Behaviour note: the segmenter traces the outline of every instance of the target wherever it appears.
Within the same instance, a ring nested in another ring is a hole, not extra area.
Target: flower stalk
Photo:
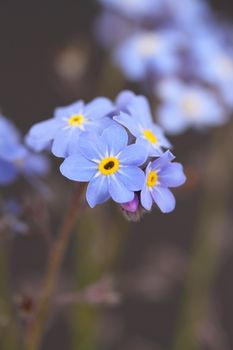
[[[42,293],[37,306],[36,310],[35,315],[29,327],[26,339],[26,350],[39,350],[43,334],[45,324],[49,313],[51,301],[56,285],[58,278],[60,270],[67,248],[71,234],[76,222],[77,216],[80,212],[78,210],[80,206],[83,192],[86,185],[80,184],[82,185],[78,186],[73,199],[71,202],[64,220],[57,237],[58,237],[51,251],[51,255],[49,259],[49,263],[46,275],[44,280]]]

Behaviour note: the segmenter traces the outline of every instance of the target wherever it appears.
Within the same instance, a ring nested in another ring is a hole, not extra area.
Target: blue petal
[[[72,138],[78,138],[80,133],[80,129],[78,128],[64,128],[57,132],[57,133],[54,139],[54,141],[52,145],[52,152],[55,156],[60,157],[67,157],[70,153],[69,151],[70,143],[72,143]]]
[[[124,184],[127,189],[131,191],[137,191],[141,190],[145,181],[145,175],[143,171],[140,168],[136,167],[121,167],[121,168],[118,172],[117,177],[120,181],[120,182]]]
[[[142,206],[147,210],[151,210],[152,205],[153,203],[151,194],[148,188],[146,187],[148,186],[144,186],[141,192],[141,198],[140,196]]]
[[[106,156],[107,149],[107,145],[104,143],[99,135],[95,133],[83,133],[80,135],[78,147],[80,152],[88,159],[93,160],[99,160]]]
[[[112,118],[120,124],[124,126],[136,137],[140,135],[140,130],[139,126],[135,120],[129,115],[123,112],[120,112],[120,114]]]
[[[61,164],[60,169],[61,173],[66,177],[71,180],[85,182],[90,180],[95,174],[98,170],[96,164],[88,160],[81,155],[76,154],[78,155],[72,155],[65,159],[63,163]]]
[[[0,184],[2,185],[6,185],[11,183],[17,179],[18,173],[15,167],[12,163],[1,160],[0,161]]]
[[[155,202],[163,213],[168,213],[174,210],[175,208],[176,201],[174,196],[169,189],[163,187],[157,186],[155,186],[152,191],[152,196]]]
[[[108,176],[109,186],[109,192],[113,200],[118,203],[126,203],[133,200],[134,196],[134,192],[128,190],[124,184],[120,181],[120,180],[116,173],[115,175]]]
[[[104,97],[98,97],[91,102],[86,105],[84,113],[87,118],[90,119],[97,119],[101,118],[105,116],[114,110],[114,107],[111,101],[108,99]]]
[[[160,123],[167,133],[174,135],[179,134],[183,132],[188,128],[189,124],[188,120],[184,118],[181,114],[181,112],[177,107],[177,105],[168,104],[163,106],[158,109],[158,115],[159,121]]]
[[[123,149],[127,146],[128,142],[128,135],[125,129],[121,126],[116,124],[104,130],[101,137],[101,140],[107,144],[108,152],[109,155],[116,155]]]
[[[87,190],[86,196],[88,204],[93,208],[93,207],[106,201],[110,198],[110,196],[108,188],[108,182],[107,177],[99,175],[99,176],[93,178],[88,185]]]
[[[130,113],[135,120],[140,123],[140,124],[143,128],[147,128],[150,127],[153,122],[153,121],[149,104],[148,100],[143,96],[136,96],[130,104],[129,103],[128,109]]]
[[[155,169],[161,169],[166,165],[170,163],[171,161],[175,159],[175,157],[170,151],[166,151],[161,157],[152,162],[152,168]]]
[[[55,109],[54,114],[55,118],[63,120],[64,118],[68,118],[75,114],[82,114],[84,109],[84,103],[81,99],[80,101],[75,102],[67,106],[59,107]]]
[[[138,166],[143,164],[146,160],[148,156],[148,152],[147,148],[138,144],[133,144],[126,147],[125,148],[121,153],[120,151],[119,158],[120,164],[124,164]]]
[[[30,129],[29,133],[26,137],[26,141],[27,145],[36,151],[40,151],[46,148],[49,144],[54,138],[59,129],[64,125],[64,122],[53,118],[39,123],[35,125]]]
[[[123,111],[127,111],[127,108],[129,104],[136,96],[133,92],[128,90],[124,90],[119,94],[118,95],[116,99],[116,104],[118,109]]]
[[[161,156],[163,152],[162,151],[161,147],[159,145],[155,146],[152,145],[148,140],[143,137],[140,137],[136,140],[136,144],[143,149],[145,149],[147,151],[147,155],[152,157],[156,157]]]
[[[177,163],[170,163],[165,166],[159,174],[159,180],[163,187],[176,187],[180,186],[186,181],[186,177],[183,171],[183,167],[181,164]]]

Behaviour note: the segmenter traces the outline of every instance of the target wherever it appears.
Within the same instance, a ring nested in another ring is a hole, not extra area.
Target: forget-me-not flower
[[[58,157],[65,157],[71,154],[73,149],[75,148],[78,143],[80,135],[84,132],[88,132],[95,131],[93,132],[101,131],[111,123],[111,119],[106,116],[112,111],[113,106],[110,100],[104,97],[100,97],[95,99],[91,102],[85,105],[83,101],[79,101],[68,106],[55,109],[54,117],[48,120],[38,123],[32,127],[26,139],[27,144],[37,152],[52,146],[52,153]]]
[[[164,135],[164,134],[161,128],[153,122],[153,121],[149,104],[147,100],[144,96],[133,96],[130,92],[126,91],[126,92],[120,95],[117,101],[126,112],[121,112],[113,118],[116,121],[127,128],[133,136],[135,136],[137,140],[136,143],[142,147],[147,149],[148,156],[160,156],[163,152],[163,148],[170,148],[171,145]],[[124,107],[123,102],[126,102]]]
[[[128,135],[124,128],[118,125],[112,125],[104,130],[102,135],[87,133],[80,136],[79,145],[80,154],[74,154],[65,159],[60,169],[62,174],[66,177],[74,181],[89,182],[87,189],[86,197],[88,202],[91,207],[106,201],[111,197],[116,203],[126,203],[133,200],[135,191],[141,191],[145,178],[145,173],[138,167],[146,161],[147,153],[144,148],[136,144],[128,145]]]
[[[114,59],[116,63],[127,77],[131,80],[135,81],[139,81],[145,78],[152,73],[161,76],[168,74],[174,73],[178,68],[179,61],[176,52],[178,37],[173,35],[173,31],[139,31],[134,33],[123,41],[116,49],[114,55]]]
[[[211,126],[215,126],[223,124],[226,120],[226,118],[224,110],[214,94],[206,88],[198,85],[184,83],[176,79],[167,79],[160,84],[156,89],[156,93],[161,97],[162,102],[157,111],[158,118],[160,123],[165,130],[166,131],[171,134],[178,134],[183,132],[190,127],[194,127],[199,129]]]
[[[178,163],[171,161],[175,158],[171,152],[167,151],[159,158],[149,163],[146,169],[146,179],[143,188],[141,192],[141,204],[146,210],[150,210],[154,201],[163,213],[167,213],[173,211],[175,207],[175,198],[169,188],[177,187],[183,184],[187,180],[184,174],[182,165]]]
[[[0,185],[7,185],[15,181],[19,175],[29,176],[42,175],[48,172],[49,168],[49,164],[47,159],[43,156],[34,154],[28,151],[25,146],[20,143],[20,135],[15,127],[9,120],[2,116],[0,116]]]

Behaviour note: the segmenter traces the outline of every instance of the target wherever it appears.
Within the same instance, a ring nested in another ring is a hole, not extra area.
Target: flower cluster
[[[20,136],[17,130],[13,124],[7,119],[0,114],[0,185],[6,185],[10,184],[16,180],[19,175],[22,175],[26,177],[30,177],[40,175],[47,173],[49,166],[48,160],[43,156],[30,152],[21,142]]]
[[[61,173],[70,180],[81,182],[88,182],[86,197],[88,204],[92,207],[105,202],[110,198],[117,203],[121,204],[124,209],[130,212],[136,212],[142,207],[146,210],[150,210],[154,201],[164,214],[171,211],[175,208],[175,199],[169,188],[181,186],[185,181],[185,176],[181,165],[171,161],[175,158],[169,150],[171,146],[160,127],[154,123],[147,99],[143,96],[137,96],[129,91],[124,91],[117,98],[115,104],[106,98],[100,97],[85,105],[82,101],[78,102],[66,107],[56,109],[53,118],[39,123],[33,126],[26,137],[28,145],[38,151],[49,148],[55,156],[65,158],[60,168]]]
[[[223,24],[216,18],[205,0],[187,0],[183,1],[163,0],[98,0],[105,8],[96,22],[98,40],[111,52],[112,60],[119,68],[127,79],[137,82],[146,83],[159,105],[157,112],[158,121],[168,133],[178,134],[191,127],[199,129],[223,124],[232,111],[233,107],[233,95],[231,87],[233,83],[233,43],[232,38],[233,28]],[[111,30],[108,29],[111,24]]]

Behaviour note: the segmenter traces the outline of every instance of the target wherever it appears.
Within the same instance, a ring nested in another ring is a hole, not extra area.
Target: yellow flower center
[[[68,123],[71,126],[79,126],[83,125],[85,121],[85,117],[81,114],[77,114],[73,115],[69,118]]]
[[[158,140],[152,131],[148,129],[144,130],[143,134],[146,139],[151,143],[153,144],[157,143]]]
[[[114,157],[109,157],[102,159],[100,163],[99,164],[99,170],[102,175],[111,175],[115,173],[119,170],[120,164],[118,159]]]
[[[149,172],[147,179],[147,186],[149,187],[153,187],[157,184],[158,180],[158,176],[156,171],[153,170]]]

